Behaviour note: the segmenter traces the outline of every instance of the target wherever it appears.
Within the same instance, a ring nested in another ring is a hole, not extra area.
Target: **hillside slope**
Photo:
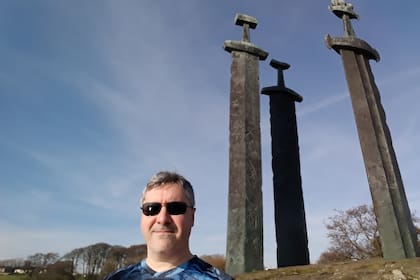
[[[345,262],[323,265],[311,265],[290,267],[242,274],[235,277],[236,280],[264,280],[272,279],[295,280],[357,280],[415,280],[420,280],[420,258],[415,258],[411,259],[397,260],[393,261],[380,259],[373,259],[361,261]]]

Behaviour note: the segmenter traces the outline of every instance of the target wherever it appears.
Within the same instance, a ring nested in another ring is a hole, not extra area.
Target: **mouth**
[[[151,231],[154,233],[161,234],[171,234],[175,232],[173,229],[155,229]]]

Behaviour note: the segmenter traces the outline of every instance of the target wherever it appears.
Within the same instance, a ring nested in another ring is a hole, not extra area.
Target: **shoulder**
[[[141,274],[143,269],[142,266],[142,262],[138,262],[140,263],[130,265],[117,270],[107,275],[103,280],[122,280],[126,279],[133,274]]]
[[[197,276],[197,279],[228,280],[232,280],[233,278],[227,274],[201,259],[196,256],[190,260],[187,264],[187,267],[185,268],[185,272],[189,274],[191,274],[192,277]]]

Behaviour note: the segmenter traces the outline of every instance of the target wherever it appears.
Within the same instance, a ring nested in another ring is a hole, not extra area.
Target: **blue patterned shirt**
[[[167,271],[159,272],[154,271],[147,265],[145,260],[133,265],[121,269],[114,272],[107,276],[104,280],[176,280],[233,280],[233,278],[202,260],[196,256],[195,256],[187,262]]]

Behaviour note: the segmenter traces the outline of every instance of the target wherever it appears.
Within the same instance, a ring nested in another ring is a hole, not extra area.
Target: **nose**
[[[161,209],[161,210],[157,216],[157,223],[162,224],[167,224],[171,223],[171,216],[167,211],[166,207],[164,205]]]

